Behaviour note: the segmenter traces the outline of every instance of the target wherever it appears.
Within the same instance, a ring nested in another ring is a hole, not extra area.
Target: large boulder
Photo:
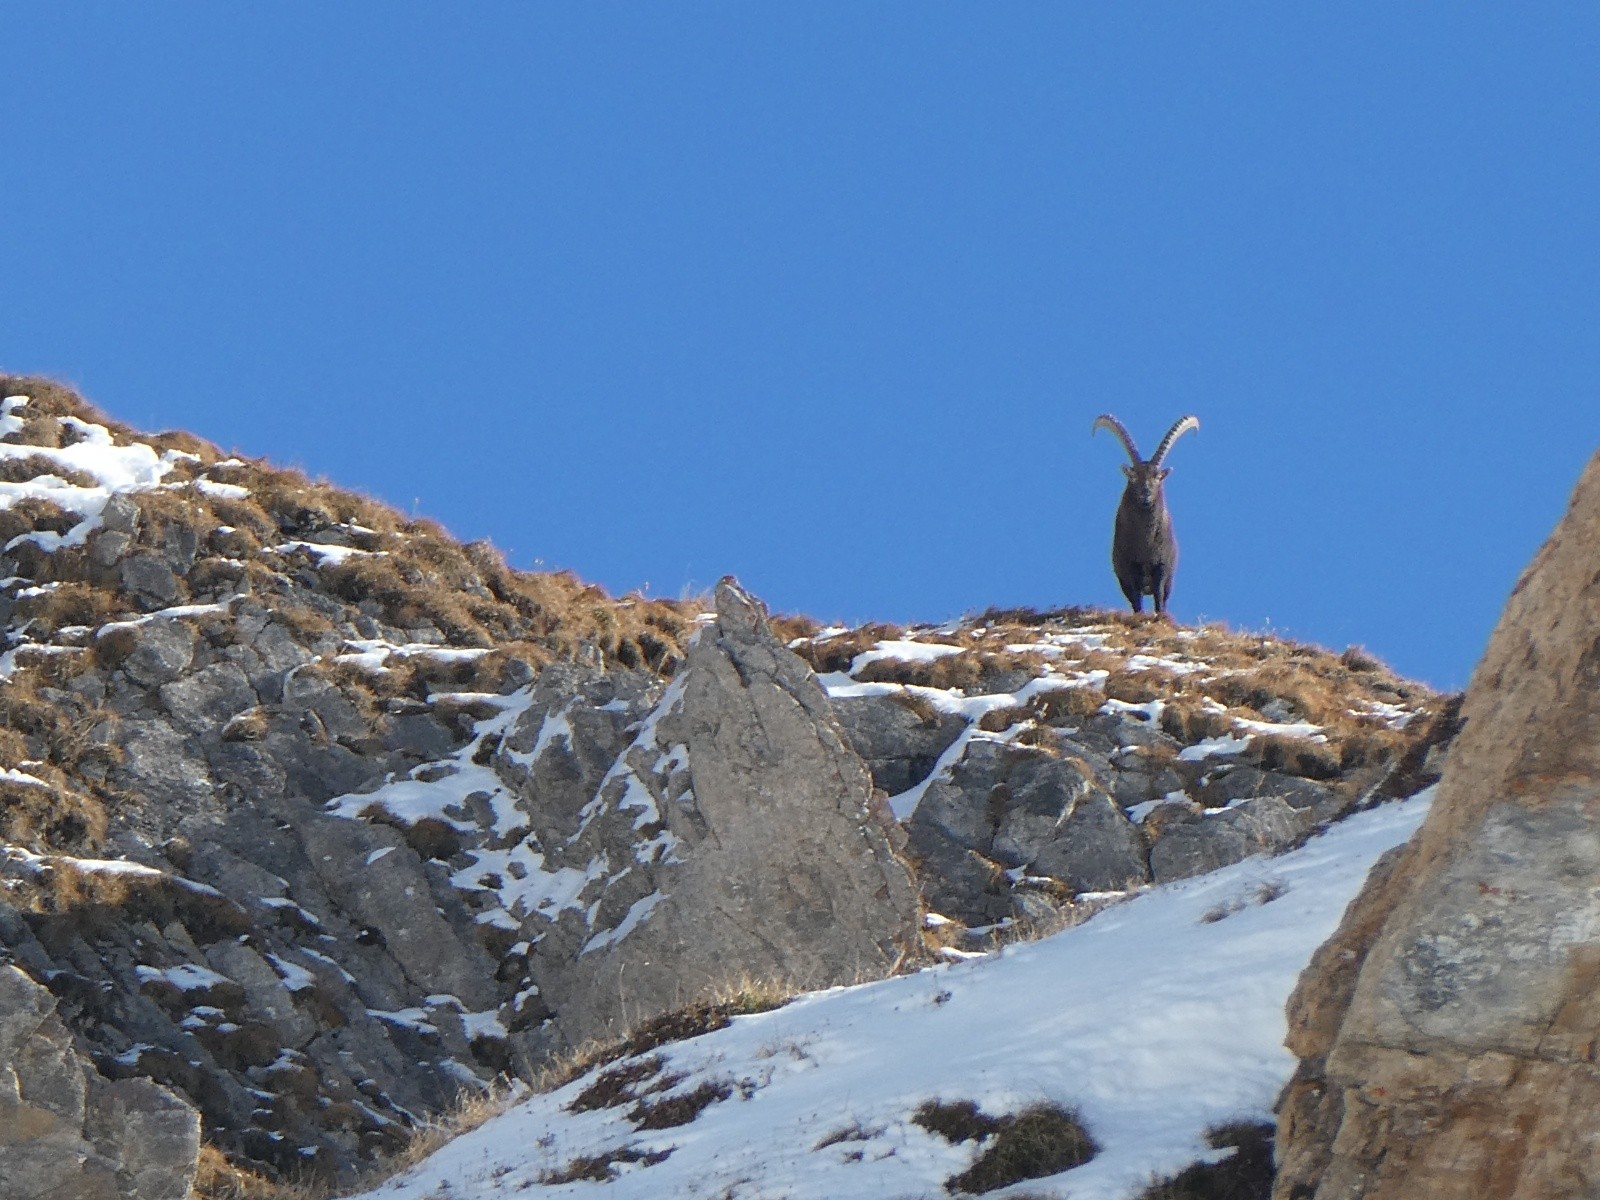
[[[674,1007],[706,990],[747,976],[815,988],[887,974],[917,942],[915,893],[906,869],[891,848],[888,811],[875,797],[867,768],[851,749],[813,672],[770,633],[762,605],[729,578],[715,589],[716,618],[700,630],[678,679],[610,773],[567,851],[568,860],[602,864],[608,880],[590,910],[558,923],[539,950],[567,945],[575,956],[539,978],[565,1039],[580,1041]]]
[[[107,1080],[79,1055],[48,991],[14,966],[0,966],[0,1180],[6,1200],[185,1200],[196,1172],[200,1130],[198,1112],[171,1092],[145,1079]]]
[[[932,910],[975,927],[1026,913],[1007,881],[1010,876],[1048,877],[1072,893],[1119,890],[1149,882],[1147,851],[1139,832],[1107,792],[1089,761],[979,734],[969,742],[965,755],[946,775],[931,782],[907,822],[910,851],[920,866],[919,880],[925,902]]]
[[[1320,950],[1291,999],[1289,1045],[1302,1062],[1280,1105],[1278,1200],[1410,1200],[1529,1200],[1600,1195],[1600,1139],[1594,1135],[1600,1085],[1594,1062],[1600,1039],[1600,1010],[1594,999],[1600,978],[1600,459],[1590,461],[1563,520],[1516,585],[1461,710],[1466,723],[1450,754],[1432,811],[1412,843],[1377,867],[1332,940]]]

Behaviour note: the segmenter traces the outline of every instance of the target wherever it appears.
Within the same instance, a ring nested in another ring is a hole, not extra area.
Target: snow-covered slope
[[[1048,939],[883,982],[807,995],[778,1010],[739,1018],[724,1029],[659,1049],[660,1069],[641,1068],[640,1090],[674,1079],[657,1097],[727,1092],[686,1125],[653,1131],[635,1129],[626,1105],[574,1113],[568,1106],[596,1080],[593,1073],[549,1094],[534,1096],[369,1194],[372,1200],[459,1200],[517,1195],[841,1200],[942,1195],[945,1181],[971,1164],[977,1143],[950,1144],[910,1121],[916,1108],[928,1100],[971,1101],[998,1117],[1046,1100],[1075,1108],[1101,1150],[1088,1164],[1050,1178],[1018,1184],[1005,1194],[1093,1200],[1126,1200],[1152,1180],[1209,1156],[1204,1132],[1224,1122],[1266,1118],[1294,1063],[1283,1045],[1285,1000],[1313,950],[1329,935],[1377,856],[1407,838],[1426,812],[1431,792],[1352,817],[1281,858],[1254,858],[1202,877],[1155,888]],[[610,1164],[608,1182],[552,1182],[583,1158]]]

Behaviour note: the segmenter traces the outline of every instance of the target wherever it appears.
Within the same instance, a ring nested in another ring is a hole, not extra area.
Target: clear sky
[[[146,429],[182,427],[437,518],[462,538],[492,538],[518,566],[566,566],[614,591],[693,592],[731,571],[776,608],[830,619],[939,620],[993,605],[1121,604],[1107,555],[1122,454],[1091,420],[1117,412],[1147,452],[1181,413],[1203,421],[1172,453],[1168,496],[1183,546],[1173,613],[1372,650],[1402,671],[1447,688],[1463,684],[1518,573],[1559,516],[1600,429],[1600,14],[1594,4],[754,3],[171,3],[0,3],[6,81],[0,128],[0,369],[64,376],[115,416]]]

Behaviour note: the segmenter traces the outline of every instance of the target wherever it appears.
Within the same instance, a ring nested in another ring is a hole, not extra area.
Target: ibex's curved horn
[[[1178,420],[1171,428],[1164,437],[1149,461],[1151,465],[1159,466],[1175,441],[1184,433],[1193,430],[1198,430],[1200,423],[1194,415],[1186,415]]]
[[[1101,428],[1108,430],[1120,440],[1132,463],[1137,465],[1143,462],[1128,431],[1116,417],[1110,414],[1102,414],[1096,418],[1091,428],[1091,436]]]

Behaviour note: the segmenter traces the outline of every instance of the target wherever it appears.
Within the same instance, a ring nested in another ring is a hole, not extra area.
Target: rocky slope
[[[664,1011],[743,974],[812,987],[977,951],[1009,930],[1070,922],[1128,890],[1292,844],[1322,821],[1422,786],[1454,728],[1452,706],[1367,659],[1213,628],[1188,630],[1112,614],[996,612],[938,628],[833,630],[795,619],[769,622],[759,602],[728,580],[703,605],[612,598],[567,576],[514,573],[494,554],[362,498],[176,434],[141,437],[47,381],[0,377],[0,802],[0,954],[49,994],[97,1084],[149,1079],[199,1110],[207,1142],[263,1174],[348,1176],[467,1090]],[[121,1195],[158,1195],[124,1170]]]
[[[1282,1105],[1279,1200],[1432,1197],[1442,1200],[1542,1200],[1600,1195],[1600,1151],[1594,1132],[1600,1089],[1594,1067],[1600,1024],[1595,1003],[1596,970],[1600,967],[1600,721],[1600,455],[1581,478],[1567,514],[1518,583],[1466,694],[1464,731],[1454,747],[1432,812],[1415,839],[1377,870],[1306,973],[1291,1005],[1291,1047],[1303,1061]]]

